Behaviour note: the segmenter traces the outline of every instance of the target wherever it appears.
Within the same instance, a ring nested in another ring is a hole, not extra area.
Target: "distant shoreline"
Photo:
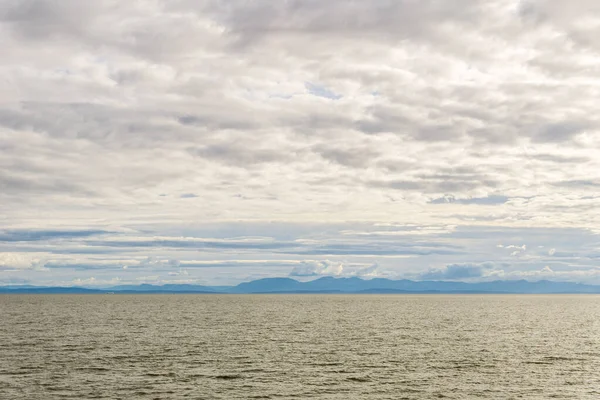
[[[179,292],[173,291],[132,291],[110,292],[99,290],[70,290],[66,291],[48,290],[0,290],[0,296],[3,295],[104,295],[108,296],[113,295],[212,295],[210,296],[221,295],[233,296],[240,295],[341,295],[359,295],[363,296],[376,295],[429,295],[433,296],[438,295],[600,295],[600,293],[574,292],[540,292],[536,293],[524,292],[495,292],[459,291],[455,292],[427,291],[375,291],[353,292],[319,291],[300,291],[250,292],[245,293],[223,292],[203,292],[183,291]]]
[[[367,280],[356,277],[346,278],[323,277],[310,281],[299,281],[289,278],[267,278],[241,283],[235,286],[208,286],[192,284],[173,284],[153,285],[149,284],[131,285],[123,285],[99,288],[71,286],[0,286],[0,294],[214,294],[374,294],[564,294],[600,294],[600,286],[588,285],[569,282],[557,282],[544,280],[532,282],[523,280],[511,281],[470,282],[450,281],[426,281],[394,280],[379,278]]]

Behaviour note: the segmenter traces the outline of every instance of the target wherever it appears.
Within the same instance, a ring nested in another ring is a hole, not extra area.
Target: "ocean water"
[[[0,295],[0,399],[330,399],[600,399],[600,296],[532,295],[177,295]]]

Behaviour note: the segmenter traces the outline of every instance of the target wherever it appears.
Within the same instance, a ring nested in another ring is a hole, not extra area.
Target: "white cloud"
[[[599,285],[600,283],[600,268],[594,268],[578,269],[577,267],[573,267],[561,270],[555,270],[548,266],[545,266],[539,270],[515,271],[495,270],[488,276],[492,278],[511,279],[524,279],[534,281],[543,279],[555,281],[559,281],[585,283]]]
[[[7,269],[9,268],[14,269],[26,269],[31,268],[33,260],[29,257],[25,255],[16,253],[0,253],[0,267]]]
[[[163,268],[174,268],[179,267],[180,263],[178,260],[172,259],[162,259],[152,256],[150,256],[145,259],[140,261],[138,265],[143,267],[156,268],[156,267]]]
[[[294,267],[289,276],[338,276],[342,275],[344,268],[343,264],[341,263],[332,262],[328,260],[322,261],[306,261],[295,267]]]
[[[450,264],[440,268],[432,268],[425,272],[418,275],[417,278],[423,280],[464,280],[479,279],[489,274],[489,271],[495,268],[494,264],[490,262],[485,262],[483,263]]]
[[[45,263],[41,258],[37,258],[33,255],[24,253],[8,252],[4,253],[0,253],[0,270],[28,270],[45,271],[49,270],[45,267]]]

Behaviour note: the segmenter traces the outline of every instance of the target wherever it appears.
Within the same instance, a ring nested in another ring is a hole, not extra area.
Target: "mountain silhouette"
[[[544,280],[532,282],[524,280],[479,282],[473,283],[454,281],[428,281],[394,280],[378,278],[368,280],[355,277],[345,278],[324,277],[306,282],[302,282],[289,278],[267,278],[241,283],[236,286],[206,286],[190,284],[176,284],[154,285],[147,284],[135,285],[123,285],[101,288],[79,287],[46,287],[24,286],[8,286],[0,287],[0,293],[87,293],[91,294],[108,293],[204,293],[211,294],[292,293],[389,293],[483,293],[542,294],[575,293],[600,293],[600,286],[566,282],[557,282]]]

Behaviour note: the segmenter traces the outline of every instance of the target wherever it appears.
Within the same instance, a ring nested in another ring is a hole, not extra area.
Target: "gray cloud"
[[[416,178],[412,180],[383,180],[367,182],[368,186],[404,191],[416,191],[428,193],[445,193],[452,192],[465,193],[472,192],[476,190],[486,190],[498,188],[500,183],[492,179],[479,181],[470,179],[469,178],[436,176],[422,178]]]
[[[314,146],[312,150],[317,153],[323,158],[335,163],[345,166],[357,168],[363,168],[368,166],[381,154],[367,147],[348,148],[338,147],[331,147],[323,145]]]
[[[443,197],[431,200],[430,203],[435,204],[453,204],[451,203],[467,205],[471,204],[478,205],[493,205],[504,204],[510,199],[506,196],[494,195],[479,198],[461,199],[456,199],[453,195],[448,195]]]
[[[545,264],[549,248],[558,248],[553,258],[569,262],[579,257],[587,267],[599,249],[593,235],[600,223],[597,198],[592,194],[600,181],[600,118],[596,118],[600,27],[585,21],[600,8],[596,1],[529,0],[510,4],[499,0],[419,1],[242,1],[192,0],[119,2],[106,1],[0,0],[0,82],[0,250],[30,267],[11,272],[11,279],[48,279],[47,272],[31,269],[31,254],[48,264],[61,282],[90,279],[113,281],[121,262],[153,255],[160,259],[228,261],[238,251],[246,258],[330,261],[347,266],[376,263],[390,273],[424,273],[424,268],[489,261],[514,263],[502,268],[506,276],[538,272],[548,265],[556,278],[567,266]],[[221,279],[288,274],[291,264],[241,266],[233,263]],[[514,256],[494,246],[527,243],[527,251]],[[137,266],[121,278],[135,280],[138,273],[153,277],[149,266]],[[72,276],[58,265],[94,266]],[[235,238],[257,235],[273,239],[254,242]],[[394,224],[396,228],[372,227],[381,222]],[[534,246],[552,246],[537,252]]]
[[[31,230],[21,229],[23,230],[0,230],[0,242],[30,242],[51,240],[60,239],[71,239],[84,238],[93,236],[97,236],[110,233],[110,232],[99,230]]]
[[[600,187],[600,181],[590,180],[569,180],[565,181],[562,181],[553,183],[557,186],[561,186],[571,188],[595,188]]]
[[[211,145],[201,148],[193,148],[189,149],[190,153],[197,156],[229,164],[242,166],[273,162],[281,162],[285,160],[285,155],[274,149],[259,149],[227,143],[219,145]]]
[[[558,163],[579,164],[584,164],[592,160],[586,157],[566,156],[555,154],[539,154],[537,155],[530,155],[529,157],[542,161],[552,163]]]
[[[568,121],[552,123],[543,127],[535,138],[536,141],[545,142],[561,142],[569,140],[575,136],[585,132],[587,128],[591,128],[586,121],[580,121]]]

